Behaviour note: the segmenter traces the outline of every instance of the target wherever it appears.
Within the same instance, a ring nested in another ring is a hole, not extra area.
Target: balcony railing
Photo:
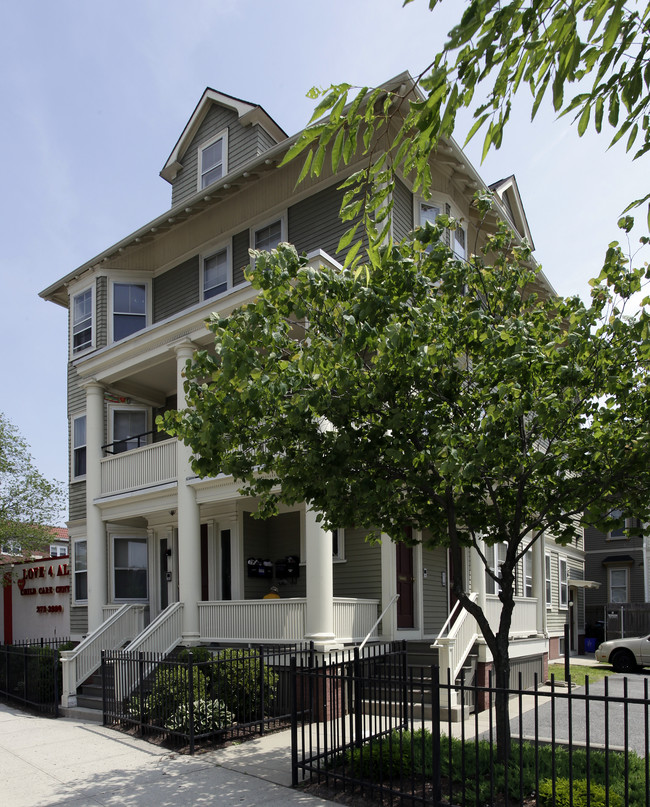
[[[538,631],[537,620],[537,598],[515,597],[515,606],[513,611],[510,632],[511,638],[522,638],[536,635]],[[498,630],[502,604],[497,595],[486,595],[486,608],[488,620],[493,630]]]
[[[101,494],[105,496],[138,490],[174,481],[176,480],[176,453],[177,441],[173,438],[164,441],[105,457],[101,461]]]
[[[304,639],[306,631],[306,598],[293,598],[281,600],[251,600],[199,602],[199,613],[200,633],[203,641],[238,641],[298,642]],[[372,600],[334,598],[334,630],[337,639],[345,641],[360,641],[372,628],[377,616],[378,601]]]

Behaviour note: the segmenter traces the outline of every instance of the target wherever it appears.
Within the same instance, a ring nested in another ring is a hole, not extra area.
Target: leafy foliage
[[[234,717],[221,700],[197,700],[193,702],[192,713],[195,734],[202,734],[229,727],[234,723]],[[188,734],[190,730],[191,711],[188,703],[181,703],[174,714],[165,722],[165,727],[170,730]]]
[[[0,412],[0,545],[16,546],[16,554],[28,557],[32,550],[40,549],[52,539],[51,525],[58,522],[64,506],[64,489],[60,483],[47,480],[36,468],[27,444],[18,431],[4,415]]]
[[[272,704],[277,690],[278,674],[266,664],[262,670],[261,658],[257,651],[249,649],[226,649],[215,655],[212,665],[213,690],[234,714],[239,722],[248,722],[263,717],[262,687],[264,694],[264,702],[267,709]]]
[[[401,87],[356,88],[344,83],[322,90],[313,87],[311,96],[319,99],[311,123],[286,156],[285,162],[307,152],[300,179],[308,175],[319,176],[327,159],[335,172],[363,155],[365,163],[343,183],[346,193],[341,210],[342,219],[351,221],[360,214],[375,248],[388,235],[395,173],[398,168],[413,180],[413,189],[427,195],[431,184],[429,157],[442,139],[454,133],[457,115],[464,107],[473,110],[474,122],[465,142],[484,129],[483,154],[500,147],[516,94],[529,89],[533,119],[545,98],[550,97],[555,112],[572,116],[580,136],[592,125],[597,133],[609,126],[613,131],[611,145],[622,139],[636,160],[650,150],[650,3],[637,2],[625,5],[622,0],[514,0],[504,3],[493,0],[468,0],[459,23],[450,32],[443,48],[414,80],[405,79]],[[339,244],[341,250],[356,238],[359,222],[353,224]],[[358,240],[347,258],[350,262],[358,258]],[[429,0],[431,11],[444,0]],[[650,194],[629,206],[646,201]]]
[[[607,791],[603,785],[597,784],[591,784],[588,788],[586,780],[574,780],[572,784],[565,778],[557,779],[554,787],[553,780],[547,779],[540,783],[539,792],[539,807],[585,807],[589,806],[594,807],[622,807],[624,802],[621,795],[612,791]]]
[[[588,757],[583,749],[573,749],[571,758],[566,748],[540,745],[537,749],[526,741],[520,746],[515,743],[508,767],[508,785],[510,797],[519,804],[520,787],[523,794],[534,794],[539,780],[539,805],[569,805],[569,775],[571,766],[573,805],[603,805],[607,803],[605,796],[605,782],[609,783],[609,802],[611,806],[622,804],[626,794],[625,781],[630,805],[645,805],[645,761],[633,752],[628,752],[627,759],[622,753],[591,750]],[[333,764],[343,763],[357,775],[372,782],[395,780],[405,777],[431,776],[433,772],[432,735],[425,728],[411,733],[395,731],[383,738],[370,741],[360,748],[349,751]],[[449,778],[454,785],[454,795],[459,803],[474,805],[490,804],[492,796],[504,794],[506,786],[505,765],[497,761],[488,741],[475,742],[440,736],[440,761],[442,778]],[[586,768],[589,767],[590,798],[587,802]],[[552,795],[553,777],[555,781],[555,802]]]

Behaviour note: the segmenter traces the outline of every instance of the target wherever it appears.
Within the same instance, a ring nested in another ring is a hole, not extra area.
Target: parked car
[[[605,641],[598,646],[595,652],[595,657],[597,661],[611,664],[615,671],[623,673],[636,671],[639,667],[650,666],[650,635],[642,637],[635,637]]]

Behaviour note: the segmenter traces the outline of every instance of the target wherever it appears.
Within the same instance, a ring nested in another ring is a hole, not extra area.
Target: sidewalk
[[[291,777],[289,730],[240,744],[195,755],[182,755],[96,724],[67,718],[51,719],[30,715],[0,702],[0,791],[6,807],[41,807],[46,804],[64,807],[88,807],[92,805],[133,805],[139,807],[191,807],[212,804],[228,807],[245,805],[327,807],[331,802],[289,788]]]

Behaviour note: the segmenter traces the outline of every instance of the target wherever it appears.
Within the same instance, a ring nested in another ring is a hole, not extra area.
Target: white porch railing
[[[156,617],[124,650],[131,652],[151,652],[167,655],[182,641],[182,623],[183,603],[177,602],[171,604]]]
[[[62,687],[62,706],[75,706],[77,687],[101,666],[101,650],[106,649],[118,649],[139,634],[144,627],[145,606],[125,604],[96,630],[88,636],[73,650],[61,652],[63,682]]]
[[[378,634],[378,628],[374,623],[376,622],[379,602],[374,600],[334,598],[334,633],[338,640],[355,642],[360,641],[370,633],[370,638],[376,638]]]
[[[515,597],[515,603],[509,635],[513,639],[533,636],[538,633],[537,620],[537,598]],[[498,629],[502,604],[497,595],[486,595],[486,614],[491,628],[495,633]]]
[[[299,642],[304,639],[306,631],[306,598],[292,599],[199,602],[199,629],[203,641],[237,641]],[[334,598],[334,630],[337,639],[348,641],[360,640],[372,629],[377,615],[378,602],[373,600]]]
[[[450,680],[455,681],[467,656],[471,650],[479,634],[479,630],[476,620],[457,602],[454,607],[433,645],[438,648],[439,666],[444,681],[446,676],[446,671],[449,670]],[[476,602],[478,594],[474,591],[470,596],[471,601]]]
[[[101,495],[111,495],[176,481],[176,461],[177,439],[170,439],[101,459]]]

